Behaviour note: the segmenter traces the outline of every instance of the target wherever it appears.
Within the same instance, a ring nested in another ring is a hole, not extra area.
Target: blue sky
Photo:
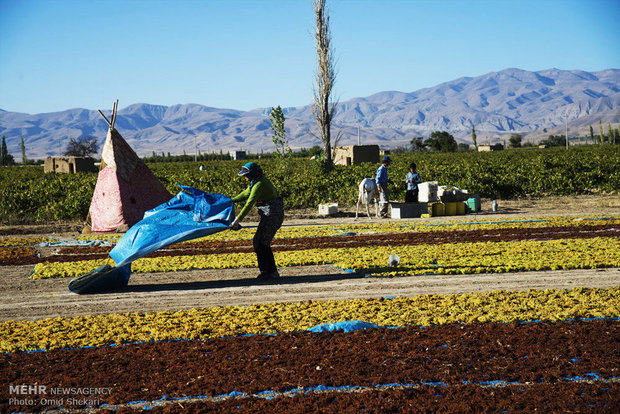
[[[110,109],[115,98],[120,100],[120,108],[136,103],[167,105],[194,103],[215,107],[245,110],[276,106],[302,106],[311,103],[316,54],[313,43],[312,0],[0,0],[0,108],[8,111],[32,113],[53,112],[73,108]],[[469,0],[331,0],[329,4],[333,43],[337,60],[336,98],[340,101],[388,90],[410,92],[465,76],[477,76],[511,67],[534,71],[552,68],[594,71],[620,67],[620,0]]]

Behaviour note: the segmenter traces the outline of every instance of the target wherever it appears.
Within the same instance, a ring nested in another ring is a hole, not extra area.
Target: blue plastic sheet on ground
[[[230,198],[218,193],[207,193],[188,186],[178,185],[183,190],[166,203],[146,212],[143,219],[128,230],[110,253],[110,257],[117,263],[117,267],[123,266],[160,248],[176,243],[213,234],[228,228],[235,217],[234,207]]]
[[[593,217],[577,218],[572,221],[576,221],[587,220],[589,221],[608,220],[615,220],[619,218],[617,217],[609,216],[606,216],[602,217]]]
[[[206,193],[197,189],[178,184],[182,191],[170,200],[145,213],[144,218],[129,229],[112,250],[109,255],[116,263],[116,267],[104,266],[72,281],[69,286],[69,290],[75,293],[97,293],[121,289],[126,286],[131,275],[131,263],[136,260],[156,250],[172,244],[213,234],[228,228],[235,217],[234,207],[231,199],[223,195],[215,193]]]
[[[112,267],[109,265],[102,266],[82,276],[71,281],[69,285],[69,290],[74,293],[83,294],[108,292],[118,290],[127,286],[131,273],[131,263],[121,267]]]
[[[94,240],[62,240],[46,242],[39,243],[37,246],[42,247],[85,247],[110,246],[114,244],[109,241],[96,239]]]
[[[349,332],[365,329],[374,328],[379,328],[380,326],[367,322],[361,321],[341,321],[343,322],[332,323],[328,323],[320,325],[307,329],[308,331],[317,333],[318,332],[340,331]]]

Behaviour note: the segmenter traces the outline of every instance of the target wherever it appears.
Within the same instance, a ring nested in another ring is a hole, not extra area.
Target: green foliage
[[[22,164],[26,165],[27,163],[28,165],[28,160],[26,156],[26,149],[23,136],[21,138],[20,148],[22,153]]]
[[[394,184],[390,188],[392,200],[403,200],[405,193],[405,179],[409,164],[414,161],[423,181],[436,181],[441,185],[452,185],[487,198],[511,198],[527,196],[541,197],[547,195],[571,195],[595,192],[619,192],[620,186],[620,146],[573,146],[569,148],[521,149],[488,152],[428,153],[415,153],[393,154],[388,173]],[[97,178],[96,174],[81,173],[73,174],[44,174],[42,166],[12,166],[0,169],[0,212],[3,222],[24,223],[66,219],[86,219]],[[350,206],[356,203],[359,182],[366,177],[374,177],[379,165],[370,163],[352,166],[337,166],[327,173],[321,163],[307,158],[291,158],[291,168],[287,171],[280,169],[275,159],[263,159],[258,161],[265,173],[274,183],[285,201],[286,208],[315,208],[321,203],[336,202],[343,206]],[[236,174],[247,160],[195,161],[148,164],[149,168],[173,195],[179,192],[178,183],[192,186],[201,190],[233,196],[242,191],[248,184]],[[198,168],[201,163],[205,166],[203,172]]]
[[[281,160],[291,155],[291,150],[286,136],[285,125],[285,118],[282,110],[280,106],[275,107],[270,109],[270,115],[271,127],[273,132],[272,141],[275,147],[275,157]]]
[[[426,145],[424,142],[424,138],[422,137],[416,137],[410,140],[411,147],[412,152],[421,152],[425,150],[426,149]]]
[[[322,152],[322,148],[317,145],[313,145],[310,149],[302,148],[301,150],[293,152],[293,156],[296,157],[303,157],[308,158],[321,156]]]
[[[549,147],[566,147],[566,139],[565,135],[549,135],[548,139],[547,140],[543,140],[539,143],[542,145],[545,145]]]
[[[14,159],[12,155],[8,153],[8,149],[6,143],[6,139],[4,135],[2,138],[2,142],[0,148],[0,166],[6,166],[13,165],[15,164]]]
[[[512,148],[517,148],[521,147],[522,143],[522,138],[521,134],[513,134],[509,139],[509,146]]]
[[[475,132],[475,128],[473,124],[472,126],[471,135],[474,147],[477,148],[477,136]]]
[[[16,166],[0,169],[0,212],[3,222],[24,223],[79,218],[85,219],[87,214],[97,178],[96,174],[87,173],[65,174],[44,174],[42,166],[32,166]]]
[[[161,163],[159,162],[169,163],[178,162],[195,161],[231,160],[231,156],[227,153],[226,155],[221,152],[217,153],[200,153],[196,156],[197,155],[172,155],[168,152],[166,156],[162,151],[161,155],[157,155],[153,150],[152,156],[148,157],[143,157],[142,160],[148,163]]]
[[[433,131],[430,136],[430,137],[423,143],[434,151],[449,152],[455,152],[458,148],[458,146],[455,139],[452,135],[445,131]]]

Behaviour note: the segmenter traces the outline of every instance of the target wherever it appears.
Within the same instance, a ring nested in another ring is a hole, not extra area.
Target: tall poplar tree
[[[0,165],[12,165],[14,164],[14,160],[12,155],[8,153],[8,150],[5,136],[2,137],[2,142],[0,148]]]
[[[22,154],[22,163],[23,165],[27,165],[28,161],[26,155],[26,150],[23,136],[21,136],[21,141],[20,146]]]
[[[475,128],[473,124],[472,125],[471,134],[474,147],[477,149],[477,137],[475,132]]]
[[[0,165],[8,165],[8,153],[5,136],[2,136],[2,142],[0,148]]]
[[[331,43],[331,34],[329,22],[329,14],[326,7],[326,0],[314,0],[315,25],[315,48],[317,52],[317,71],[315,75],[316,83],[314,87],[314,102],[312,106],[312,110],[317,122],[319,132],[319,136],[324,146],[324,165],[326,171],[330,171],[333,167],[333,163],[331,145],[331,122],[335,113],[337,102],[331,101],[331,95],[333,87],[335,83],[335,65],[333,51]]]
[[[289,165],[287,164],[292,152],[289,145],[288,140],[286,137],[285,122],[284,114],[280,106],[272,107],[270,111],[270,115],[271,127],[273,132],[272,141],[275,147],[275,155],[278,161],[280,168],[285,168]]]

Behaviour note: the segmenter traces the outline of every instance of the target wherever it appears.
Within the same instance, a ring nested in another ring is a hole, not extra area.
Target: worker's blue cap
[[[389,162],[393,161],[389,158],[390,157],[386,155],[386,156],[383,157],[382,162]]]
[[[242,166],[241,171],[237,174],[240,176],[248,175],[249,174],[253,175],[257,172],[260,171],[260,167],[256,163],[252,162],[249,162]]]

